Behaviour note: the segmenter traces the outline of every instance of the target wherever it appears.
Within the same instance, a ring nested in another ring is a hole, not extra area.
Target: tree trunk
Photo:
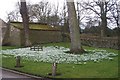
[[[102,20],[101,29],[101,37],[106,37],[107,35],[107,16],[106,18],[107,12],[107,4],[103,2],[99,5],[102,5],[100,6],[101,12],[101,22]]]
[[[24,46],[26,46],[26,47],[31,45],[31,43],[29,39],[29,19],[26,5],[26,1],[25,0],[21,0],[21,7],[20,11],[22,18],[23,22],[24,34]]]
[[[117,23],[117,25],[120,29],[120,10],[119,12],[120,8],[120,4],[116,7],[118,7],[117,14],[118,14],[117,18],[118,17],[116,21]]]
[[[106,16],[103,15],[102,17],[102,21],[101,30],[101,37],[106,37],[107,35],[107,20]]]
[[[70,52],[75,53],[83,53],[84,51],[81,45],[80,36],[80,28],[79,27],[77,18],[76,13],[74,2],[75,1],[73,0],[73,2],[67,2],[68,13],[69,23],[70,35],[71,41],[71,45]]]

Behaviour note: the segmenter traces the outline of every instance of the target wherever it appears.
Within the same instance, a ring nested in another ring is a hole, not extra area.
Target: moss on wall
[[[29,29],[34,30],[47,30],[51,31],[49,30],[54,31],[52,30],[56,31],[60,31],[61,29],[60,28],[55,26],[53,27],[50,26],[50,25],[38,23],[29,23]],[[20,22],[11,22],[11,26],[12,25],[15,27],[19,29],[23,29],[22,23]]]

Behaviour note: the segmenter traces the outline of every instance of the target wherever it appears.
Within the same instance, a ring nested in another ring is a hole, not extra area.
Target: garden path
[[[2,69],[1,71],[1,67],[0,70],[1,73],[2,71],[2,75],[0,72],[0,79],[2,76],[2,80],[45,80],[41,78],[37,79],[33,78],[29,76],[24,75],[15,73],[7,70]]]

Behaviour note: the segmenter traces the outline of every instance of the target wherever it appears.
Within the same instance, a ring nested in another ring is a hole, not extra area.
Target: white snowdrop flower
[[[110,58],[118,55],[110,52],[105,51],[107,50],[101,50],[97,49],[93,50],[85,50],[87,51],[91,51],[89,52],[91,53],[87,54],[78,55],[65,53],[65,51],[69,51],[71,49],[62,47],[56,48],[53,46],[51,46],[47,47],[43,47],[44,50],[42,51],[32,51],[31,52],[30,47],[26,48],[22,48],[9,50],[0,50],[0,53],[5,54],[13,55],[15,56],[19,55],[23,58],[27,60],[30,60],[44,62],[48,62],[53,63],[51,62],[64,63],[68,63],[81,64],[81,62],[88,61],[96,61],[104,59],[112,59]]]
[[[83,64],[86,64],[86,62],[83,62]]]
[[[95,62],[98,60],[94,59],[94,63]]]
[[[78,62],[78,64],[83,64],[80,62]]]
[[[109,58],[107,59],[112,60],[114,59],[109,57]]]
[[[75,66],[71,67],[74,68],[75,68]]]

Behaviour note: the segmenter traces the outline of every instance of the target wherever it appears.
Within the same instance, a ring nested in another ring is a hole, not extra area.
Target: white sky
[[[0,18],[4,20],[5,22],[6,20],[7,14],[12,11],[16,8],[16,3],[21,1],[19,0],[1,0],[0,5]],[[59,2],[59,6],[62,6],[64,2],[65,1],[67,0],[26,0],[26,2],[29,2],[34,4],[35,3],[42,1],[49,1],[49,2],[57,5]],[[73,0],[76,1],[81,1],[79,0]],[[70,1],[72,0],[68,0]]]
[[[8,12],[9,14],[9,12],[14,10],[16,6],[16,3],[20,1],[21,0],[1,0],[0,5],[0,18],[4,20],[5,22]],[[49,1],[50,3],[57,4],[57,3],[62,4],[64,0],[46,0],[44,1]],[[33,3],[33,4],[41,1],[42,0],[26,0],[26,2],[28,2]]]
[[[7,14],[15,9],[16,9],[16,3],[19,2],[20,0],[1,0],[1,2],[0,2],[0,18],[5,21],[7,20]],[[57,5],[59,3],[59,6],[62,6],[65,0],[44,0],[44,1],[49,1],[49,2]],[[27,3],[29,2],[33,4],[41,1],[41,0],[26,0]],[[74,0],[74,1],[81,1],[81,0]],[[71,1],[71,0],[68,0]],[[87,0],[84,1],[87,1]],[[43,1],[43,0],[42,1]]]

